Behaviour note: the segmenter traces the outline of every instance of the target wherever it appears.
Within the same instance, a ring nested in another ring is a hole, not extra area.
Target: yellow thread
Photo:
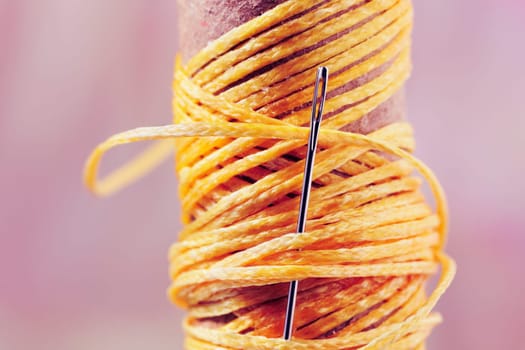
[[[412,11],[410,0],[374,0],[363,2],[352,0],[289,0],[211,43],[184,66],[177,57],[174,82],[174,125],[141,128],[114,135],[97,147],[86,162],[85,183],[95,194],[108,195],[142,176],[176,149],[176,169],[179,177],[184,226],[179,239],[170,249],[171,300],[190,311],[184,325],[187,334],[186,349],[423,349],[426,337],[441,318],[430,312],[453,279],[455,263],[442,252],[447,230],[447,210],[443,192],[432,171],[410,153],[414,146],[411,126],[404,122],[394,123],[366,135],[339,130],[377,108],[400,89],[410,72],[409,45]],[[325,113],[330,116],[322,124],[316,166],[306,235],[294,234],[308,131],[309,107],[316,66],[327,65],[332,73]],[[160,139],[136,159],[99,182],[96,175],[103,154],[117,145]],[[291,280],[301,280],[293,341],[278,339],[282,328],[287,283]],[[416,169],[429,184],[435,199],[435,210],[430,209],[419,190],[421,181],[410,174]],[[441,278],[428,298],[423,290],[426,280],[441,266]],[[358,87],[342,90],[348,82],[359,79]],[[245,78],[261,67],[264,71]]]

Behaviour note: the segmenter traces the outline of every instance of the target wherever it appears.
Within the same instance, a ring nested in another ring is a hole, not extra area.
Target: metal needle
[[[303,183],[297,226],[297,233],[300,234],[305,231],[307,212],[313,172],[315,155],[318,141],[319,132],[327,90],[328,70],[326,67],[319,67],[317,72],[313,97],[308,148],[305,164]],[[283,336],[284,340],[290,340],[292,336],[294,315],[296,302],[298,285],[299,281],[295,280],[290,283],[286,313]],[[319,105],[317,109],[318,102],[319,86],[322,79],[322,84],[321,95]]]

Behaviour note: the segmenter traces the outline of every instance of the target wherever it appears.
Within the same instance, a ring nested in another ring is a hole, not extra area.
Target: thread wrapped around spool
[[[174,124],[163,127],[142,128],[116,135],[97,148],[87,163],[86,182],[95,192],[106,194],[134,179],[172,150],[174,137],[184,226],[179,240],[170,250],[172,284],[169,294],[172,301],[188,309],[186,349],[341,349],[422,348],[431,328],[441,320],[439,315],[429,313],[454,276],[454,263],[441,252],[446,234],[446,207],[442,191],[431,171],[410,154],[414,146],[411,126],[395,115],[377,120],[376,116],[391,111],[410,72],[410,34],[413,11],[409,0],[333,1],[287,0],[217,38],[185,63],[177,59],[174,83]],[[306,233],[298,237],[294,234],[305,153],[315,69],[322,64],[332,71],[321,131]],[[99,184],[96,179],[97,166],[104,152],[121,143],[167,138],[134,163]],[[301,280],[292,342],[281,340],[288,281]],[[436,200],[436,211],[431,209],[420,191],[421,179],[412,175],[415,169],[428,181]],[[426,280],[442,265],[442,278],[428,298],[424,290]]]

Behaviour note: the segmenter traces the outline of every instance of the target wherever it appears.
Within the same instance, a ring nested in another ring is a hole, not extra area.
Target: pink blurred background
[[[0,349],[128,349],[180,349],[182,343],[181,312],[170,305],[164,294],[168,284],[166,255],[170,243],[176,239],[179,226],[176,186],[171,164],[166,164],[141,182],[106,200],[95,199],[81,186],[82,163],[95,144],[115,132],[139,126],[170,123],[172,65],[177,46],[175,0],[81,0],[0,0],[0,321]],[[448,250],[458,261],[459,271],[456,280],[437,308],[444,313],[446,322],[435,330],[429,342],[429,349],[516,349],[525,347],[522,328],[525,324],[525,258],[525,182],[523,178],[525,159],[525,2],[518,0],[453,0],[431,1],[415,0],[414,73],[408,85],[410,118],[417,130],[418,155],[435,169],[449,195],[452,221]],[[129,149],[109,155],[107,163],[116,162],[131,153]]]

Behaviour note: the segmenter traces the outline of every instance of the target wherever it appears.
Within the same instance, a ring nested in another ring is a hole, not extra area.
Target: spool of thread
[[[404,119],[403,85],[410,69],[409,51],[412,10],[409,0],[333,1],[298,0],[278,1],[180,1],[181,46],[184,58],[177,61],[174,85],[174,125],[138,129],[116,135],[98,147],[88,161],[85,182],[96,192],[107,194],[134,179],[161,160],[173,147],[168,140],[152,148],[130,165],[99,184],[96,179],[97,166],[104,152],[119,144],[144,140],[176,138],[176,160],[185,227],[170,251],[172,284],[170,298],[190,311],[185,323],[187,349],[337,349],[423,348],[426,337],[441,317],[429,313],[454,276],[454,263],[442,253],[446,230],[446,208],[441,188],[429,169],[409,153],[413,148],[412,129]],[[306,129],[316,66],[327,65],[332,73],[321,133],[306,235],[293,235],[307,137]],[[280,339],[284,317],[287,282],[301,279],[293,340],[289,343]],[[431,210],[419,190],[420,181],[411,174],[416,169],[428,180],[436,200],[436,211]],[[427,297],[423,286],[441,263],[443,273],[435,290]]]

